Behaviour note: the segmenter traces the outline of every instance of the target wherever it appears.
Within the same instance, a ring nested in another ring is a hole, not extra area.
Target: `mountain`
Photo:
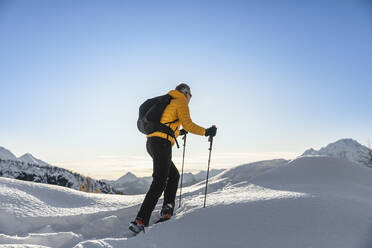
[[[15,155],[13,154],[8,150],[3,147],[0,146],[0,158],[6,160],[15,160],[17,159]]]
[[[145,194],[148,190],[152,182],[152,177],[136,177],[133,173],[129,172],[123,176],[116,181],[112,181],[104,180],[105,182],[109,184],[116,189],[128,195]],[[183,183],[183,187],[187,187],[206,179],[207,171],[201,171],[196,174],[188,173],[184,173],[182,183]],[[211,169],[209,175],[210,178],[224,171],[223,169]],[[179,182],[181,184],[181,177]]]
[[[204,170],[195,174],[189,173],[184,173],[182,183],[183,187],[187,187],[193,185],[197,183],[205,180],[207,176],[207,171],[204,171]],[[211,169],[209,172],[209,178],[211,178],[215,176],[224,171],[226,170],[224,169]],[[180,184],[181,182],[181,177],[179,182]]]
[[[37,164],[41,166],[46,166],[44,167],[50,166],[52,166],[43,161],[36,158],[32,155],[29,153],[27,153],[17,159],[19,160],[26,163]]]
[[[145,177],[139,178],[130,172],[129,172],[123,176],[116,181],[111,181],[110,184],[111,186],[127,195],[132,195],[143,194],[147,192],[150,186],[152,181],[152,177]]]
[[[65,169],[50,165],[42,160],[35,158],[32,154],[27,153],[22,156],[17,158],[9,151],[4,148],[0,147],[0,177],[4,177],[17,179],[27,181],[50,184],[71,188],[77,190],[88,192],[96,192],[112,194],[122,193],[103,181],[93,179]]]
[[[372,170],[345,160],[329,157],[308,155],[289,161],[279,159],[256,162],[233,167],[210,179],[205,209],[203,206],[205,185],[201,182],[186,188],[183,197],[182,206],[178,208],[178,198],[176,203],[175,216],[167,222],[153,226],[162,204],[162,198],[156,207],[145,233],[132,238],[127,224],[134,219],[143,200],[143,196],[122,196],[102,194],[90,194],[52,185],[40,184],[5,178],[0,178],[0,243],[7,247],[106,248],[135,247],[139,248],[156,247],[168,248],[213,247],[220,248],[263,247],[268,248],[331,247],[344,248],[357,247],[364,248],[371,247],[372,185]]]
[[[353,163],[360,164],[361,162],[362,156],[368,154],[368,148],[362,145],[356,141],[352,139],[341,139],[322,148],[318,151],[312,148],[305,151],[301,156],[309,156],[307,155],[315,156],[313,155],[322,156],[327,156],[331,157],[345,160],[349,161]]]
[[[193,176],[197,182],[205,180],[207,176],[207,171],[201,170],[203,171],[201,171],[194,175]],[[226,170],[224,169],[211,169],[209,172],[209,178],[211,178],[215,176],[224,171]],[[186,183],[187,185],[187,180]]]
[[[117,184],[121,184],[130,183],[135,181],[139,179],[133,174],[134,173],[129,172],[114,182]]]

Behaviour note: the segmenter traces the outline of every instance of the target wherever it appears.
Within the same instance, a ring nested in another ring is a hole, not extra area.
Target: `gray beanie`
[[[185,83],[181,83],[176,87],[176,91],[177,90],[184,94],[189,93],[191,96],[191,91],[190,87],[186,84]]]

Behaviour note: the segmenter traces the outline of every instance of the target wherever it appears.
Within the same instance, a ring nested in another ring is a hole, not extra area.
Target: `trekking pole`
[[[179,203],[179,207],[181,207],[182,191],[183,178],[184,170],[184,165],[185,153],[186,141],[187,133],[185,133],[184,137],[182,139],[184,140],[183,149],[183,155],[182,166],[181,179],[180,192]]]
[[[213,141],[213,136],[209,136],[209,137],[208,141],[210,142],[209,153],[208,167],[207,172],[206,184],[205,191],[204,205],[204,209],[206,206],[206,202],[207,192],[208,180],[209,176],[209,172],[210,164],[211,156]]]

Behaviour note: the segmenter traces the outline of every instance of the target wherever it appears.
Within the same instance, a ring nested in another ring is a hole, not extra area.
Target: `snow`
[[[17,159],[23,162],[33,164],[37,164],[41,166],[48,167],[46,166],[50,166],[49,164],[43,161],[36,158],[31,154],[29,153],[27,153]]]
[[[41,183],[45,183],[63,186],[79,190],[84,190],[88,192],[117,193],[117,191],[109,185],[103,182],[89,178],[65,169],[50,165],[49,164],[38,159],[27,153],[19,158],[18,159],[9,151],[2,147],[0,155],[0,176],[4,177],[36,182]]]
[[[189,186],[201,181],[205,180],[205,179],[207,175],[207,171],[201,171],[196,174],[188,173],[184,173],[183,180],[183,186]],[[211,169],[209,173],[209,177],[213,177],[220,173],[224,171],[224,169],[218,169],[220,170],[215,169]]]
[[[3,147],[0,146],[0,158],[6,160],[15,160],[17,159],[15,155],[13,154],[8,150]]]
[[[81,190],[83,185],[85,191],[94,192],[98,191],[104,193],[118,193],[118,192],[129,195],[145,194],[148,190],[152,181],[152,177],[136,177],[133,173],[129,172],[115,181],[105,180],[99,180],[92,179],[65,169],[54,166],[34,157],[31,153],[27,153],[22,156],[17,158],[9,151],[4,148],[0,147],[0,176],[42,183],[45,183],[64,186],[78,190]],[[206,177],[206,171],[200,171],[198,174],[184,173],[183,186],[186,187],[192,185],[205,179]],[[210,174],[210,178],[224,170],[222,170],[211,169]]]
[[[176,216],[167,222],[146,228],[146,233],[132,238],[127,228],[129,223],[135,216],[145,195],[130,196],[126,195],[89,194],[62,187],[4,178],[0,178],[0,245],[7,247],[45,247],[62,248],[159,247],[163,248],[218,247],[292,248],[307,247],[367,248],[372,246],[372,169],[360,166],[345,160],[318,155],[316,156],[303,156],[291,161],[278,159],[247,164],[230,169],[210,179],[207,207],[203,208],[205,181],[183,189],[184,194],[181,208],[176,208]],[[150,222],[153,223],[161,205],[160,200]]]
[[[40,245],[30,245],[24,244],[20,245],[14,244],[9,244],[5,245],[0,245],[1,248],[48,248],[48,247]]]
[[[322,148],[318,151],[312,148],[305,151],[301,156],[312,155],[327,156],[341,159],[351,161],[349,162],[357,163],[357,164],[361,163],[361,158],[364,153],[364,155],[368,154],[368,149],[367,147],[362,145],[356,141],[352,139],[341,139]]]
[[[130,195],[141,194],[145,194],[148,190],[152,182],[152,177],[136,177],[133,173],[129,172],[123,176],[116,181],[102,180],[107,183],[117,190],[126,194]],[[184,173],[182,183],[184,187],[190,186],[201,181],[205,180],[207,173],[206,171],[201,171],[196,174],[188,173]],[[212,169],[210,172],[210,178],[224,171],[223,169]],[[178,182],[181,183],[181,180]]]
[[[53,247],[55,243],[56,244],[66,247],[72,247],[75,243],[80,241],[80,237],[77,235],[71,232],[62,232],[58,233],[36,234],[31,234],[27,236],[23,237],[11,237],[6,235],[0,234],[0,238],[1,242],[7,243],[8,242],[10,243],[15,242],[19,244],[38,243],[42,244],[47,247]]]
[[[116,181],[115,183],[119,183],[117,184],[124,183],[128,183],[133,182],[137,180],[137,178],[133,173],[129,172],[123,176]]]

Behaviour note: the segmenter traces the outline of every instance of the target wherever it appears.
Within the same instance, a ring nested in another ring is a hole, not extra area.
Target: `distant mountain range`
[[[368,148],[360,144],[356,141],[352,139],[341,139],[322,148],[318,151],[312,148],[305,151],[301,156],[324,156],[331,157],[343,160],[347,160],[356,164],[363,164],[363,158],[368,152]],[[110,181],[104,180],[115,188],[127,194],[141,194],[146,193],[152,181],[152,177],[137,177],[130,172],[115,181]],[[202,181],[206,179],[206,171],[202,171],[197,174],[185,173],[183,180],[183,186],[187,187]],[[210,170],[210,177],[214,177],[225,170]],[[279,163],[288,161],[278,159]]]
[[[27,153],[18,158],[8,150],[0,146],[0,176],[3,177],[11,178],[28,181],[51,184],[70,188],[82,191],[89,192],[116,194],[120,194],[121,192],[115,189],[110,185],[100,180],[96,180],[65,169],[53,166],[32,156],[31,154]]]
[[[7,149],[0,147],[0,176],[4,177],[63,186],[87,192],[98,192],[114,194],[142,194],[146,193],[152,181],[152,177],[136,177],[133,173],[129,172],[117,180],[113,181],[107,180],[96,180],[65,169],[53,166],[27,153],[18,158]],[[318,150],[312,148],[305,151],[301,156],[326,156],[349,161],[356,164],[365,164],[370,149],[360,144],[356,141],[352,139],[341,139]],[[184,173],[183,178],[183,187],[187,187],[202,181],[206,179],[206,171],[201,171],[196,174],[188,173]],[[210,178],[214,177],[225,170],[220,170],[212,169],[210,172]]]
[[[88,192],[98,192],[114,194],[127,194],[129,195],[142,194],[146,193],[152,181],[152,177],[137,177],[130,172],[115,181],[105,180],[97,180],[72,172],[68,170],[51,165],[41,160],[36,158],[32,154],[27,153],[18,158],[11,152],[3,147],[0,147],[0,176],[9,178],[57,185]],[[186,187],[206,179],[206,171],[201,171],[196,174],[188,173],[184,173],[183,180],[183,186]],[[209,173],[211,178],[224,170],[220,170],[212,169]]]
[[[123,176],[116,181],[102,180],[123,193],[132,195],[135,194],[143,194],[147,192],[150,186],[152,181],[152,177],[136,177],[133,173],[129,172]],[[190,186],[206,179],[207,173],[206,171],[201,171],[196,174],[188,173],[184,173],[182,183],[183,187]],[[211,169],[209,175],[210,178],[215,176],[225,170],[223,169]],[[181,185],[181,177],[179,182]]]

